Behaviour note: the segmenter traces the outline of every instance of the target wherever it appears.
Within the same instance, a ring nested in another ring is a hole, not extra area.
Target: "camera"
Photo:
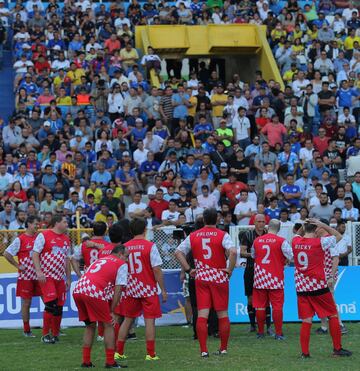
[[[178,240],[182,240],[186,238],[190,233],[196,230],[196,228],[195,223],[188,223],[177,227],[174,231],[173,229],[173,239]]]

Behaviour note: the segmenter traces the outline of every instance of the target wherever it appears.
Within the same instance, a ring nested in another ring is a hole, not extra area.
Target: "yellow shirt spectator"
[[[95,204],[99,205],[102,199],[103,195],[102,191],[98,187],[94,192],[93,190],[89,188],[86,192],[86,197],[90,194],[92,194],[94,196],[94,200]]]
[[[318,38],[318,30],[316,29],[315,31],[309,30],[307,33],[311,41],[313,40],[317,40]]]
[[[86,75],[84,69],[80,68],[77,68],[77,69],[73,71],[73,70],[68,71],[66,75],[68,77],[71,79],[73,85],[80,85],[81,83],[81,77]]]
[[[345,50],[353,50],[353,44],[356,40],[359,44],[360,42],[360,37],[356,36],[352,37],[353,36],[349,36],[345,38],[344,42],[344,46]]]
[[[293,45],[292,48],[293,51],[299,54],[303,52],[304,50],[304,46],[302,45]]]
[[[283,76],[283,80],[286,82],[292,82],[294,74],[298,73],[298,70],[296,69],[294,70],[290,69],[285,72]]]
[[[197,101],[198,101],[196,96],[191,96],[189,100],[190,104],[192,104],[192,107],[189,107],[188,110],[188,115],[192,117],[194,117],[196,113]]]
[[[287,34],[285,30],[279,29],[281,30],[274,28],[271,32],[271,39],[274,41],[278,40],[282,37],[286,37]]]
[[[72,104],[71,99],[71,97],[70,96],[66,96],[64,97],[60,97],[56,98],[56,101],[57,105],[66,106],[68,106]]]
[[[212,110],[212,115],[215,117],[222,117],[223,112],[224,108],[227,103],[227,95],[221,92],[219,95],[218,93],[214,94],[211,98]]]
[[[134,65],[139,57],[137,50],[135,48],[131,48],[131,50],[126,50],[128,49],[124,48],[120,50],[120,56],[122,60],[122,63],[125,69],[126,69]]]
[[[107,215],[105,215],[100,211],[95,214],[94,222],[102,222],[107,223]],[[109,214],[113,216],[114,222],[118,221],[118,219],[115,213],[109,210],[108,213]]]

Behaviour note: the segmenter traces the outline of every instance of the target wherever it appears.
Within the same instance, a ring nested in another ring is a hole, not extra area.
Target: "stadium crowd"
[[[149,227],[192,223],[206,208],[215,207],[219,210],[219,225],[253,225],[255,213],[265,214],[267,220],[277,217],[283,225],[304,221],[308,216],[322,218],[333,223],[342,219],[354,221],[359,220],[360,194],[360,141],[358,126],[360,117],[360,22],[358,8],[350,1],[249,1],[196,0],[171,3],[150,1],[143,3],[133,0],[125,8],[123,3],[94,3],[88,0],[43,3],[37,0],[19,1],[10,9],[0,0],[3,44],[12,36],[15,76],[15,110],[11,118],[2,120],[0,155],[1,229],[22,229],[27,215],[41,215],[45,227],[54,213],[62,213],[75,225],[75,212],[79,212],[82,227],[90,227],[94,221],[104,221],[109,225],[124,217],[126,207],[130,219],[139,216],[146,217]],[[161,59],[150,46],[142,57],[134,45],[134,26],[151,24],[213,24],[246,23],[266,25],[269,42],[285,83],[284,91],[278,81],[265,81],[260,70],[248,81],[242,81],[236,73],[230,81],[226,81],[224,60],[190,60],[190,72],[187,81],[181,77],[182,61],[166,60],[167,80],[160,75]],[[150,85],[149,71],[153,67],[162,79],[160,89]],[[125,194],[133,199],[130,203],[124,203]]]

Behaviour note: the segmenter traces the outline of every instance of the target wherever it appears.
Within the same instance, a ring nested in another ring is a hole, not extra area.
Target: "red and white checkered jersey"
[[[129,252],[128,261],[127,261],[129,273],[128,282],[126,289],[125,295],[134,298],[143,298],[158,295],[157,284],[153,270],[153,268],[162,265],[162,260],[156,246],[153,242],[142,239],[132,239],[124,244]]]
[[[205,227],[193,232],[179,245],[177,249],[185,254],[185,255],[192,251],[194,259],[196,271],[195,279],[198,280],[210,282],[221,283],[228,282],[228,274],[222,270],[226,268],[227,264],[226,250],[232,248],[236,248],[229,234],[226,232],[216,228]]]
[[[336,246],[336,237],[332,236],[317,238],[307,238],[299,236],[295,236],[292,241],[292,247],[294,256],[295,272],[295,283],[297,292],[312,292],[323,289],[328,287],[327,284],[325,268],[325,251],[330,250],[330,256],[334,256],[339,255]]]
[[[36,235],[30,235],[23,233],[15,238],[13,242],[10,244],[6,250],[10,255],[18,257],[18,261],[19,265],[21,265],[26,269],[18,271],[18,279],[23,280],[37,280],[37,277],[33,263],[32,256],[32,252],[34,245]]]
[[[110,254],[115,245],[107,241],[100,237],[95,237],[89,240],[95,243],[99,246],[97,247],[87,247],[87,241],[83,242],[79,247],[75,249],[73,256],[74,259],[79,260],[82,258],[84,261],[84,271],[86,271],[89,266],[96,260],[100,257],[102,257]],[[108,254],[101,254],[102,249],[107,249],[105,250],[111,252]]]
[[[40,253],[40,263],[42,271],[46,277],[52,278],[56,280],[62,280],[65,276],[66,260],[70,255],[70,238],[65,234],[59,234],[50,229],[39,233],[34,242],[34,251]]]
[[[126,286],[127,283],[128,269],[126,262],[115,255],[111,255],[97,260],[91,264],[86,272],[77,283],[72,294],[82,294],[89,297],[108,301],[112,300],[114,293],[114,289],[115,285],[119,285]]]
[[[258,289],[284,289],[284,268],[287,259],[292,260],[293,256],[291,247],[287,241],[283,238],[274,234],[269,233],[262,236],[257,237],[254,241],[252,249],[252,256],[254,259],[254,287]]]
[[[101,249],[100,249],[98,254],[99,258],[102,258],[107,256],[111,254],[113,249],[113,248],[118,244],[105,241],[104,247]]]

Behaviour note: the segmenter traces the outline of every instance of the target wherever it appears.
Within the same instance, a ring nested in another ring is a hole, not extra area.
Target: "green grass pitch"
[[[157,332],[157,339],[156,348],[161,360],[156,362],[144,362],[145,352],[144,332],[143,328],[137,329],[138,340],[126,343],[125,353],[128,357],[127,364],[130,370],[154,370],[158,371],[195,370],[288,370],[360,370],[360,323],[348,324],[349,333],[343,336],[343,347],[354,352],[353,356],[345,359],[332,357],[331,339],[329,335],[318,335],[314,333],[319,324],[313,324],[311,343],[311,360],[300,360],[299,335],[300,324],[288,324],[284,326],[286,341],[280,342],[268,337],[262,340],[257,340],[254,334],[247,333],[248,325],[232,325],[229,347],[229,355],[222,357],[211,356],[207,359],[200,359],[197,341],[192,340],[192,329],[177,327],[158,327]],[[60,343],[53,345],[47,345],[40,343],[40,330],[35,329],[36,338],[24,338],[20,330],[0,330],[0,370],[5,371],[32,370],[36,371],[61,370],[80,370],[81,358],[82,328],[69,328],[64,330],[67,336],[61,336]],[[92,355],[93,362],[99,370],[104,367],[104,358],[103,343],[95,342]],[[209,338],[209,352],[214,352],[218,347],[219,339]]]

